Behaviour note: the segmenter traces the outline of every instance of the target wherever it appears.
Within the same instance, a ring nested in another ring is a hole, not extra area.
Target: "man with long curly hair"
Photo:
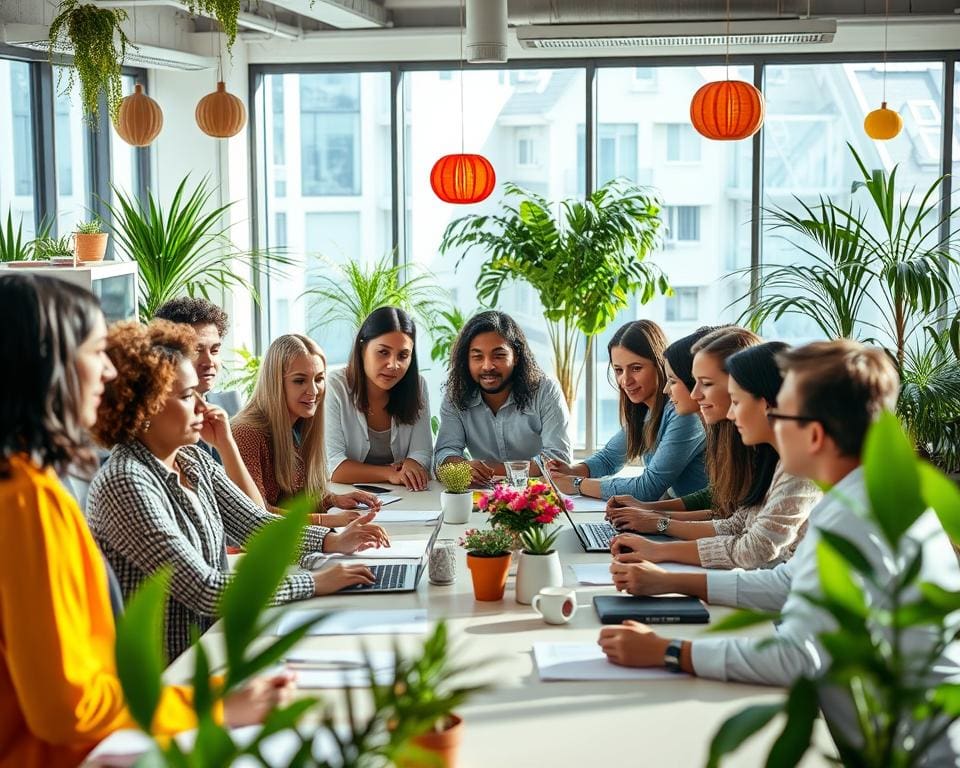
[[[474,482],[487,482],[495,475],[505,475],[504,461],[536,459],[540,454],[566,462],[570,462],[571,448],[568,432],[569,413],[559,385],[545,375],[535,360],[522,330],[508,314],[487,310],[475,316],[465,324],[452,348],[450,370],[440,411],[440,425],[435,452],[435,465],[470,460]],[[530,468],[537,473],[536,463]]]

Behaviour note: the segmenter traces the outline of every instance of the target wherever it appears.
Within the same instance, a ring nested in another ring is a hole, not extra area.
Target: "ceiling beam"
[[[320,22],[339,29],[379,28],[392,26],[390,15],[382,5],[372,0],[270,0],[274,6]]]

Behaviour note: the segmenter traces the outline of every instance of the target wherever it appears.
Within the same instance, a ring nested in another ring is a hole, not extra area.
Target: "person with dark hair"
[[[522,330],[508,314],[492,310],[477,314],[464,325],[451,350],[450,370],[440,411],[440,423],[434,458],[435,465],[467,459],[465,453],[469,451],[474,482],[488,482],[493,476],[505,474],[504,462],[514,460],[533,460],[541,454],[569,463],[572,449],[568,433],[569,412],[559,385],[545,375],[536,362]],[[530,464],[531,475],[540,473],[535,461]]]
[[[0,552],[0,702],[0,765],[56,768],[78,765],[97,743],[117,730],[137,727],[124,701],[116,666],[115,629],[103,560],[77,503],[55,474],[70,465],[75,471],[91,472],[97,464],[86,433],[96,420],[103,389],[117,374],[106,352],[106,326],[96,298],[86,290],[56,278],[12,275],[0,277],[0,355],[17,373],[0,378]],[[290,696],[292,679],[287,675],[258,679],[226,701],[222,718],[231,727],[259,722],[274,705]],[[153,723],[153,736],[171,735],[197,726],[192,704],[192,689],[181,686],[164,687]]]
[[[700,490],[707,482],[704,466],[704,429],[697,413],[679,414],[666,394],[665,350],[668,342],[661,328],[650,320],[636,320],[623,325],[615,332],[608,345],[609,363],[620,398],[621,429],[604,447],[582,462],[572,465],[555,460],[549,463],[560,491],[606,499],[618,494],[628,494],[637,499],[657,501],[669,490],[678,495]],[[610,477],[621,470],[628,460],[643,459],[644,471],[638,477]]]
[[[615,576],[616,587],[638,595],[677,593],[693,595],[717,604],[780,613],[775,639],[759,637],[699,637],[693,641],[665,638],[638,622],[601,629],[599,643],[610,662],[627,666],[673,668],[706,678],[789,687],[800,677],[819,678],[832,663],[820,635],[836,630],[835,620],[815,602],[823,593],[817,555],[822,530],[855,542],[871,566],[872,576],[861,583],[873,625],[889,609],[891,586],[922,550],[925,578],[948,591],[960,588],[960,569],[950,541],[934,511],[928,510],[908,529],[897,553],[893,552],[875,521],[862,512],[869,503],[860,459],[869,426],[882,412],[894,410],[899,392],[898,374],[886,351],[847,340],[814,343],[780,353],[778,360],[784,377],[775,408],[768,412],[785,472],[831,487],[809,515],[809,529],[793,558],[771,569],[698,573],[669,573],[650,563],[635,565],[629,573]],[[849,739],[857,734],[848,697],[837,687],[820,687],[819,704],[829,726]],[[956,765],[959,723],[926,754],[926,766]],[[900,649],[908,649],[912,660],[929,658],[927,631],[906,630],[900,638]],[[955,647],[941,658],[930,658],[919,673],[955,676],[958,670]],[[931,689],[937,684],[926,679],[922,684]]]
[[[754,485],[747,498],[759,497],[756,502],[741,504],[729,518],[703,521],[682,521],[660,512],[641,512],[631,521],[639,533],[666,533],[684,541],[660,543],[635,534],[620,534],[610,543],[618,564],[627,564],[647,560],[654,562],[674,561],[714,568],[746,568],[769,567],[790,558],[804,535],[810,510],[819,500],[821,493],[813,483],[785,472],[774,444],[773,428],[767,417],[768,410],[775,407],[782,380],[775,357],[788,346],[781,342],[769,342],[745,349],[727,358],[724,364],[731,403],[728,417],[735,425],[744,444],[756,452]]]
[[[101,444],[114,450],[91,484],[88,505],[90,527],[115,570],[127,599],[156,569],[171,566],[171,598],[167,601],[165,619],[166,654],[171,660],[188,648],[194,629],[207,630],[216,620],[220,597],[230,578],[225,549],[225,534],[241,543],[279,517],[252,503],[213,460],[195,444],[202,437],[218,448],[230,437],[226,422],[209,422],[203,417],[208,406],[196,391],[197,378],[192,360],[196,339],[191,327],[158,319],[145,326],[135,322],[114,323],[107,337],[107,352],[119,375],[105,389],[93,435]],[[316,553],[350,553],[386,542],[385,533],[372,523],[373,511],[336,532],[312,524],[305,529],[301,544],[301,563],[316,562]],[[372,573],[363,565],[338,563],[315,572],[293,571],[282,583],[273,599],[277,604],[333,593],[346,586],[373,582]]]
[[[428,485],[433,452],[429,405],[426,382],[419,374],[416,352],[416,327],[409,314],[396,307],[383,307],[371,312],[359,329],[347,367],[329,375],[324,403],[326,456],[331,480],[340,483],[383,482],[406,486],[410,490],[425,490]]]

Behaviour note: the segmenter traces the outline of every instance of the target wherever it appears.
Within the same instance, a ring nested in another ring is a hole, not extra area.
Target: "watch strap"
[[[680,661],[683,640],[679,639],[672,639],[667,647],[664,656],[664,665],[667,670],[673,672],[678,673],[682,671]]]
[[[580,493],[580,487],[582,482],[584,478],[580,476],[574,476],[572,483],[574,490],[578,493]]]

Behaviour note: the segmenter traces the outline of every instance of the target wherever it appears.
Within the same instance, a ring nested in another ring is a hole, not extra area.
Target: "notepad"
[[[395,657],[393,651],[370,651],[366,658],[361,651],[353,651],[314,649],[304,649],[290,652],[285,660],[288,669],[296,673],[296,687],[302,689],[367,687],[370,682],[368,669],[365,665],[369,662],[373,670],[375,679],[378,685],[384,685],[392,682],[394,673]]]
[[[307,634],[315,636],[377,634],[425,634],[429,629],[426,609],[391,609],[389,610],[348,610],[332,612],[322,621],[310,629]],[[328,613],[321,609],[315,611],[303,610],[292,610],[285,612],[277,623],[276,634],[283,634],[291,631],[312,617]]]
[[[381,510],[377,514],[374,522],[382,524],[386,523],[435,522],[441,515],[441,511],[421,511],[399,510]]]
[[[610,562],[602,563],[572,564],[571,567],[579,584],[588,585],[610,585],[614,584],[610,568]],[[667,572],[688,573],[706,573],[707,569],[700,566],[669,562],[655,564]]]
[[[533,644],[533,652],[540,679],[544,681],[607,681],[630,680],[657,680],[676,679],[679,675],[661,668],[637,668],[620,666],[609,662],[597,643],[569,643],[539,642]]]

